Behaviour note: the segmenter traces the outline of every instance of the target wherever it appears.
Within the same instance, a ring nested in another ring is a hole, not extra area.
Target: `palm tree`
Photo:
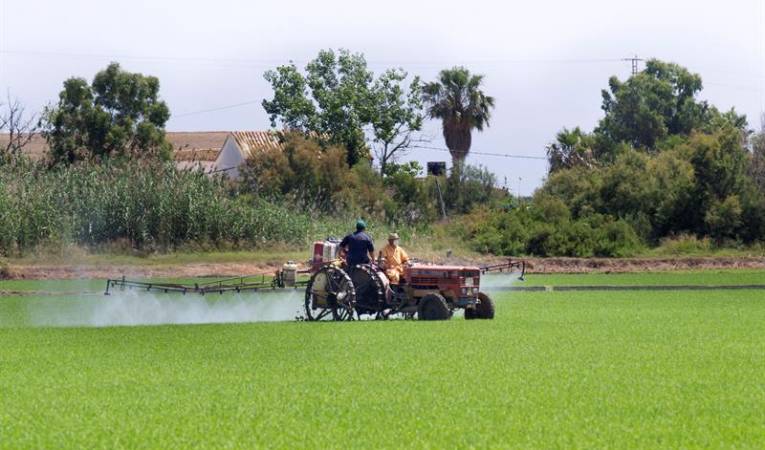
[[[423,89],[423,100],[428,107],[426,112],[430,118],[442,119],[444,139],[453,159],[453,167],[460,171],[471,146],[471,133],[473,129],[482,131],[485,126],[489,127],[490,109],[494,107],[494,98],[486,95],[480,88],[483,81],[483,75],[471,75],[468,69],[460,66],[440,71],[438,80],[425,85]]]
[[[582,166],[590,168],[595,164],[595,160],[592,149],[594,145],[594,137],[590,134],[583,132],[579,126],[571,130],[564,127],[556,136],[556,141],[548,145],[546,149],[548,160],[550,174],[559,170]]]

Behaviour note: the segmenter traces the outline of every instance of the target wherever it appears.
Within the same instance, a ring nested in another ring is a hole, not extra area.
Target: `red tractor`
[[[391,285],[383,270],[376,264],[364,264],[346,268],[345,263],[337,259],[338,242],[328,240],[314,243],[314,254],[311,264],[311,277],[306,288],[305,299],[306,320],[351,320],[366,315],[381,319],[385,319],[394,314],[400,314],[407,318],[412,318],[416,315],[419,320],[448,320],[456,309],[464,309],[466,319],[494,319],[494,305],[492,299],[480,290],[480,274],[490,271],[520,270],[522,279],[525,272],[525,262],[509,260],[505,263],[492,266],[452,266],[413,264],[407,266],[398,285]]]
[[[300,270],[294,262],[287,262],[273,277],[259,276],[242,276],[190,284],[128,280],[124,278],[107,280],[105,295],[115,288],[133,288],[151,291],[207,294],[208,293],[242,292],[306,286],[304,303],[305,319],[310,321],[325,320],[352,320],[364,316],[385,319],[397,313],[408,319],[416,317],[421,320],[448,320],[456,309],[464,309],[465,319],[492,319],[494,315],[494,304],[489,296],[479,290],[481,274],[490,271],[520,270],[522,280],[525,273],[525,262],[509,260],[504,263],[491,266],[446,266],[415,263],[407,266],[398,285],[391,285],[383,270],[376,264],[366,264],[349,267],[338,257],[338,241],[329,239],[314,243],[314,251],[307,270]],[[309,274],[311,278],[307,281],[297,279],[300,274]]]

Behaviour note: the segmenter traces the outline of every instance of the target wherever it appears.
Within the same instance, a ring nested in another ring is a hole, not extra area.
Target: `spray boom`
[[[518,280],[525,281],[525,276],[526,264],[524,260],[513,260],[512,258],[508,258],[506,262],[497,264],[480,266],[480,270],[482,274],[490,272],[503,272],[507,271],[511,272],[519,269],[521,273]]]

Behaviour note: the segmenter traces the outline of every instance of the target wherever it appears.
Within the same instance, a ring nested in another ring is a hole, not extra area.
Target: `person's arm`
[[[368,242],[368,252],[370,261],[374,261],[374,246],[372,241],[370,239]]]
[[[408,263],[409,262],[409,258],[407,253],[406,252],[403,248],[400,248],[401,252],[401,263],[404,264]]]

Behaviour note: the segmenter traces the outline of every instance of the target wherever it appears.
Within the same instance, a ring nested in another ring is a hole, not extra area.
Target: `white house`
[[[181,169],[199,168],[208,173],[225,173],[231,178],[236,180],[239,176],[238,168],[251,155],[255,152],[267,149],[284,149],[278,131],[212,131],[208,132],[166,132],[166,138],[172,144],[174,160],[177,167]],[[48,151],[47,142],[39,135],[35,135],[30,143],[24,148],[24,152],[34,159],[42,159]],[[0,144],[8,140],[7,134],[0,133]]]
[[[250,156],[256,152],[271,149],[283,149],[283,144],[280,139],[278,132],[272,131],[236,131],[228,133],[224,143],[215,160],[215,172],[225,172],[230,178],[235,179],[239,178],[239,166],[245,162]]]

